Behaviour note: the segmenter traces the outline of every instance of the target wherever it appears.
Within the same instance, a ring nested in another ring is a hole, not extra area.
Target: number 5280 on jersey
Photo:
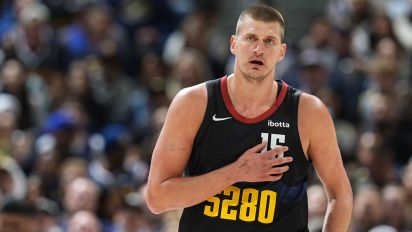
[[[256,189],[250,188],[241,189],[234,186],[230,186],[221,193],[207,200],[203,214],[210,217],[220,217],[221,219],[234,220],[241,220],[247,222],[257,221],[261,223],[268,224],[273,222],[276,204],[277,193],[270,190],[264,190],[260,191]]]

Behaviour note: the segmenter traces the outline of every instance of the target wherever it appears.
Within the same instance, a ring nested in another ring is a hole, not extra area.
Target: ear
[[[237,39],[235,35],[233,35],[231,36],[230,45],[230,50],[233,55],[236,55],[236,51],[235,49],[236,43],[236,39]]]
[[[281,45],[280,54],[279,54],[277,62],[279,62],[283,60],[285,56],[287,48],[287,47],[286,43],[282,43]]]

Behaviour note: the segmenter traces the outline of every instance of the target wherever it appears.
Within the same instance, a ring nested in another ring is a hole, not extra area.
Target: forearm
[[[149,206],[153,212],[158,213],[179,208],[189,207],[204,201],[222,191],[227,187],[237,182],[234,173],[235,165],[234,163],[226,166],[203,175],[190,177],[179,177],[167,179],[163,182],[156,185],[155,191],[148,192],[148,201],[150,202]]]
[[[263,153],[259,152],[267,145],[265,143],[261,143],[250,149],[249,149],[234,162],[223,167],[202,175],[189,177],[180,177],[183,168],[180,167],[175,170],[168,170],[168,165],[153,165],[149,176],[147,192],[147,202],[150,209],[155,213],[160,213],[169,210],[180,208],[189,207],[204,201],[224,190],[229,186],[241,181],[250,182],[278,181],[282,176],[282,174],[288,170],[288,166],[283,165],[292,161],[292,157],[285,157],[273,159],[273,156],[287,151],[287,147],[280,146]]]
[[[342,196],[335,198],[329,199],[328,206],[326,214],[322,231],[326,232],[347,231],[350,223],[352,211],[352,195],[348,194],[347,196]]]

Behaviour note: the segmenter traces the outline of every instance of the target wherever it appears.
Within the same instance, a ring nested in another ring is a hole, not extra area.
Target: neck
[[[252,81],[241,76],[232,74],[228,78],[228,90],[230,98],[236,111],[243,116],[248,118],[252,118],[256,117],[260,115],[269,109],[274,103],[276,99],[277,88],[277,84],[273,79],[269,77],[265,78],[261,81]]]

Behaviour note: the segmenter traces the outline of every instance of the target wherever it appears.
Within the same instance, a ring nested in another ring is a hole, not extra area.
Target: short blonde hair
[[[253,5],[249,7],[242,11],[237,22],[236,30],[235,35],[238,35],[240,29],[240,25],[243,19],[248,16],[256,20],[259,20],[265,22],[278,22],[280,25],[282,29],[281,34],[281,40],[285,39],[284,38],[284,21],[283,17],[279,11],[272,7],[265,5]]]

